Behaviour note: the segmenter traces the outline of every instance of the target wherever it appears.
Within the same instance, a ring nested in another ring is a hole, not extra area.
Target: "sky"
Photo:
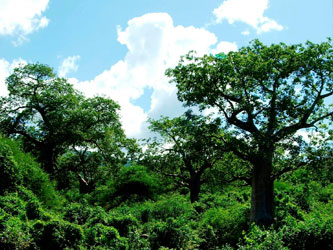
[[[304,43],[309,40],[316,43],[326,41],[328,37],[333,37],[333,0],[190,0],[142,0],[138,1],[122,0],[0,0],[0,95],[7,95],[5,80],[18,65],[28,63],[42,63],[51,66],[59,76],[64,77],[88,97],[99,95],[111,98],[121,105],[120,115],[124,130],[129,137],[140,138],[150,136],[146,122],[148,118],[158,119],[161,115],[172,117],[181,115],[185,109],[176,97],[177,89],[165,75],[165,69],[176,66],[181,56],[192,50],[197,51],[198,55],[234,51],[249,44],[253,39],[258,39],[267,45],[283,42],[287,44]]]

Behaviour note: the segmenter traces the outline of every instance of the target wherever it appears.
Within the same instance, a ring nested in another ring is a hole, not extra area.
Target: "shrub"
[[[184,220],[177,220],[169,217],[166,221],[158,221],[149,223],[145,225],[148,235],[148,239],[150,243],[151,249],[156,250],[161,248],[159,247],[165,247],[175,249],[188,249],[191,244],[195,241],[193,233],[190,228],[185,222]]]
[[[22,184],[23,180],[22,170],[19,166],[17,162],[16,162],[12,151],[10,146],[7,144],[8,140],[5,139],[0,136],[0,190],[0,195],[2,195],[7,191],[15,191],[16,187]]]
[[[23,220],[26,220],[26,202],[21,199],[18,195],[18,193],[14,192],[16,193],[11,193],[5,196],[0,196],[0,209],[2,209],[11,216],[13,216]]]
[[[63,218],[68,221],[72,223],[74,223],[82,225],[86,223],[90,218],[92,214],[92,210],[93,210],[89,205],[85,205],[78,203],[70,203],[70,204],[66,206],[64,210],[65,210]]]
[[[243,239],[244,243],[239,245],[238,244],[238,249],[243,250],[250,250],[254,249],[259,250],[287,250],[288,248],[284,246],[284,245],[281,232],[277,232],[273,229],[269,229],[265,230],[253,225],[248,233],[244,235]]]
[[[62,220],[56,219],[47,222],[39,221],[39,220],[34,223],[32,232],[35,243],[39,248],[44,249],[52,249],[52,250],[69,248],[74,249],[78,249],[79,245],[83,239],[83,232],[80,226],[66,222]]]
[[[115,193],[113,194],[114,198],[118,197],[119,201],[121,202],[133,196],[134,196],[134,201],[142,201],[148,199],[152,199],[158,193],[160,188],[158,179],[153,173],[149,173],[145,167],[141,166],[126,166],[121,169],[118,177],[115,183]]]
[[[32,240],[31,236],[29,232],[29,227],[26,222],[22,221],[18,217],[14,217],[8,214],[2,209],[0,207],[0,249],[26,249],[30,247]]]
[[[245,205],[239,203],[229,208],[212,208],[206,211],[203,215],[199,228],[199,236],[202,240],[200,247],[203,249],[214,249],[214,246],[221,246],[228,243],[232,246],[235,246],[242,235],[242,231],[248,229],[249,206]]]
[[[60,201],[53,185],[48,176],[40,167],[38,163],[34,160],[30,154],[22,152],[17,142],[4,138],[0,136],[0,194],[2,194],[6,191],[17,191],[19,186],[23,186],[32,191],[38,198],[44,204],[48,207],[60,206]]]
[[[37,219],[41,219],[42,217],[43,211],[42,211],[40,202],[35,198],[36,199],[32,199],[27,202],[25,207],[26,211],[27,217],[29,220]]]
[[[147,238],[148,238],[148,235],[144,233],[141,232],[143,231],[136,229],[134,229],[129,233],[128,240],[129,249],[134,249],[147,250],[151,250],[150,244]]]
[[[165,198],[165,199],[158,201],[154,203],[153,204],[151,208],[150,215],[151,217],[157,220],[165,220],[168,218],[175,218],[179,217],[186,218],[191,218],[192,216],[196,216],[196,212],[190,202],[184,197],[180,195],[173,195],[173,196]]]
[[[123,236],[127,237],[129,234],[132,228],[137,228],[139,224],[137,219],[134,216],[130,215],[120,215],[110,213],[110,218],[108,222],[108,226],[112,226],[116,228],[121,236]]]
[[[117,250],[124,249],[128,249],[127,240],[124,238],[120,237],[118,231],[113,227],[108,226],[98,223],[93,226],[89,227],[86,227],[85,233],[86,235],[86,244],[90,247],[104,247],[107,249],[113,249]]]
[[[291,249],[305,249],[309,250],[324,249],[333,249],[333,222],[332,218],[323,218],[319,215],[315,217],[313,214],[309,214],[304,221],[300,221],[295,225],[287,225],[282,228],[281,231],[283,234],[283,240],[285,243],[285,245]]]

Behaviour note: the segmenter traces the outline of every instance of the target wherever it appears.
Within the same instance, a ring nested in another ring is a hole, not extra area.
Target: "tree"
[[[326,105],[324,101],[333,95],[332,73],[333,65],[332,58],[333,54],[331,40],[318,44],[307,42],[305,46],[301,45],[288,45],[281,43],[276,45],[266,46],[256,39],[250,46],[242,48],[236,52],[231,52],[224,58],[209,56],[197,57],[191,52],[181,59],[179,64],[175,68],[167,70],[166,74],[176,83],[178,90],[178,99],[189,105],[199,105],[202,109],[210,107],[216,107],[225,120],[225,127],[230,133],[220,136],[221,140],[239,157],[251,163],[252,171],[251,179],[252,183],[251,221],[261,225],[270,225],[273,220],[273,187],[274,179],[279,173],[273,175],[274,165],[274,155],[277,147],[295,143],[295,134],[299,129],[318,127],[333,116],[332,105]]]
[[[86,147],[98,149],[101,145],[107,141],[105,138],[109,138],[109,144],[103,147],[117,147],[118,143],[110,143],[110,141],[115,142],[119,142],[124,136],[118,116],[119,105],[112,100],[100,97],[86,98],[69,83],[63,78],[58,78],[50,67],[42,64],[28,64],[17,68],[12,72],[14,73],[7,78],[6,83],[9,91],[9,95],[0,99],[0,103],[2,107],[0,114],[0,131],[7,135],[22,138],[26,149],[33,152],[41,163],[44,169],[49,173],[54,174],[57,157],[71,148],[82,148]]]
[[[146,160],[151,161],[148,164],[154,165],[154,168],[163,175],[171,177],[181,186],[185,186],[189,189],[191,202],[198,201],[201,185],[204,181],[202,177],[206,170],[213,167],[218,156],[222,151],[222,147],[219,142],[215,141],[213,136],[218,134],[220,123],[219,119],[214,120],[209,118],[194,114],[188,110],[184,115],[173,119],[167,117],[163,117],[158,120],[150,120],[150,128],[153,132],[157,132],[161,136],[161,140],[150,144],[150,148],[146,151]]]

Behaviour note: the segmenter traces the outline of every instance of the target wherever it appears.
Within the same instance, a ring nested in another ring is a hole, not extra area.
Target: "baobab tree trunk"
[[[40,156],[39,158],[42,166],[44,170],[48,173],[52,175],[54,174],[55,156],[54,151],[54,147],[53,145],[43,144],[42,148],[41,146],[40,149]]]
[[[274,217],[274,206],[273,185],[274,181],[271,176],[272,172],[272,160],[273,152],[264,152],[262,157],[254,164],[252,179],[252,190],[251,207],[250,222],[260,226],[268,226],[272,224]]]
[[[191,203],[193,203],[199,199],[199,195],[201,186],[200,175],[196,174],[192,175],[194,176],[191,176],[189,185],[190,193],[190,197]]]

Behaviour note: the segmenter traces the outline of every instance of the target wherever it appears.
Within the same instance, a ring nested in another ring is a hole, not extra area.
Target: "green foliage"
[[[26,220],[26,202],[21,199],[18,194],[19,193],[11,193],[9,194],[4,196],[0,196],[0,208],[4,211],[12,216],[14,216],[24,221]]]
[[[110,215],[111,217],[108,222],[108,225],[115,227],[118,231],[121,236],[127,237],[133,228],[139,227],[138,226],[138,221],[134,216],[130,215],[121,215],[113,214],[111,213]]]
[[[93,248],[98,247],[104,247],[107,249],[123,250],[128,249],[128,244],[126,238],[120,237],[118,231],[113,227],[103,225],[103,224],[98,223],[90,227],[86,228],[85,232],[86,238],[85,242],[88,246]]]
[[[198,200],[201,186],[203,180],[202,176],[207,170],[212,168],[217,160],[224,152],[223,142],[216,140],[220,132],[221,120],[194,114],[190,109],[182,116],[171,119],[167,117],[163,117],[158,120],[150,120],[150,130],[159,134],[161,138],[148,144],[148,148],[145,152],[141,161],[155,171],[166,177],[173,178],[177,185],[187,188],[190,192],[190,198],[192,203]]]
[[[29,231],[29,227],[25,221],[20,219],[20,217],[12,216],[4,211],[1,207],[0,210],[0,249],[28,249],[31,245],[33,239]]]
[[[332,200],[327,204],[323,205],[320,209],[320,214],[318,211],[319,209],[309,213],[304,216],[304,220],[296,221],[287,221],[285,225],[280,229],[283,233],[283,238],[285,245],[292,249],[329,249],[333,248],[333,211]]]
[[[71,203],[64,209],[65,211],[63,216],[64,220],[70,221],[69,222],[81,225],[85,224],[90,219],[91,219],[94,212],[94,211],[90,206],[86,204],[76,203]]]
[[[243,230],[246,230],[248,226],[249,208],[247,204],[245,205],[238,203],[233,206],[226,208],[212,208],[207,210],[202,216],[201,223],[200,221],[199,235],[202,240],[200,247],[203,249],[213,249],[217,246],[228,244],[235,246],[242,234]]]
[[[93,206],[93,207],[88,204],[76,203],[72,203],[70,204],[64,208],[64,211],[63,218],[69,222],[81,225],[89,225],[87,226],[93,225],[97,223],[105,224],[106,225],[108,224],[110,220],[110,216],[105,212],[105,210],[100,207],[96,206]]]
[[[0,180],[1,178],[0,185],[0,195],[3,195],[5,191],[12,191],[16,189],[23,181],[22,168],[20,168],[14,158],[13,153],[10,147],[2,137],[0,134]]]
[[[199,103],[204,107],[216,105],[227,119],[225,123],[188,112],[183,116],[173,119],[164,118],[151,122],[151,127],[162,136],[163,142],[171,142],[168,150],[156,141],[152,143],[141,157],[135,141],[125,138],[117,116],[118,105],[105,98],[85,98],[62,78],[57,78],[48,65],[32,64],[18,68],[7,80],[10,96],[0,98],[0,130],[13,138],[0,136],[0,249],[141,249],[145,250],[190,249],[333,249],[332,131],[324,124],[319,124],[322,117],[329,117],[330,112],[322,100],[332,94],[331,80],[327,74],[332,69],[332,49],[329,43],[286,46],[282,44],[266,46],[255,40],[251,46],[218,58],[207,56],[196,58],[189,53],[185,63],[167,72],[177,81],[180,96],[190,104]],[[260,227],[254,224],[249,225],[250,207],[256,200],[251,197],[251,188],[242,184],[255,184],[269,176],[269,184],[274,184],[274,197],[275,213],[270,227]],[[200,177],[200,198],[191,203],[179,187],[191,177]],[[304,125],[318,125],[318,133],[314,133],[309,144],[293,133]],[[53,175],[63,196],[58,195],[53,182],[31,155],[35,155],[45,169],[53,164]],[[268,175],[255,179],[254,170],[257,166],[273,168]],[[136,161],[148,164],[144,166],[123,164]],[[161,173],[175,179],[161,178]],[[247,130],[256,127],[257,134]],[[272,150],[268,157],[265,149]],[[224,153],[225,148],[234,153]],[[295,86],[300,92],[293,92]],[[270,158],[272,165],[266,164]]]
[[[257,40],[235,52],[231,52],[223,59],[210,56],[197,57],[193,51],[182,57],[178,65],[172,69],[168,69],[166,73],[176,85],[178,90],[177,94],[179,101],[184,101],[186,106],[194,106],[199,105],[200,109],[215,108],[224,119],[222,124],[225,132],[220,134],[218,138],[227,148],[240,158],[251,163],[247,166],[251,171],[253,194],[251,213],[251,221],[261,225],[271,225],[274,219],[273,186],[274,179],[286,172],[294,170],[299,165],[287,164],[279,165],[276,158],[281,148],[285,155],[292,154],[296,151],[303,152],[304,140],[295,133],[304,128],[315,128],[325,134],[333,116],[332,105],[327,103],[333,94],[332,74],[333,56],[332,38],[327,41],[317,44],[308,42],[304,45],[287,45],[283,43],[267,46]],[[297,150],[290,150],[293,146]],[[310,156],[304,159],[311,160]]]
[[[104,207],[115,207],[119,205],[124,202],[127,203],[140,202],[149,199],[153,199],[165,188],[159,184],[163,181],[153,172],[149,171],[146,167],[142,166],[131,165],[133,166],[123,166],[119,171],[115,180],[108,181],[105,185],[101,185],[92,193],[91,197],[91,201]]]
[[[35,197],[27,201],[27,202],[25,206],[26,213],[29,220],[37,219],[41,219],[43,214],[43,209],[42,211],[41,205],[39,201],[36,197]]]
[[[250,250],[254,249],[263,250],[287,250],[288,248],[284,246],[283,238],[281,232],[277,232],[274,230],[264,230],[254,225],[251,228],[250,232],[249,232],[245,235],[244,236],[244,240],[243,238],[244,243],[238,246],[238,249],[245,250]]]
[[[158,186],[159,180],[154,173],[150,172],[143,166],[124,166],[120,171],[116,180],[115,185],[115,191],[114,196],[120,196],[124,198],[127,198],[132,195],[136,195],[136,200],[141,201],[154,198],[155,195],[159,193],[159,191],[162,187]]]
[[[150,223],[146,225],[146,229],[149,236],[149,240],[151,249],[155,250],[160,249],[161,246],[166,247],[174,249],[185,249],[191,244],[190,241],[193,237],[192,232],[188,225],[186,224],[184,220],[180,220],[169,218],[165,221],[161,221]]]
[[[39,221],[39,220],[34,223],[32,227],[32,235],[37,246],[42,249],[63,249],[67,248],[74,249],[78,249],[80,244],[83,240],[83,231],[81,227],[77,225],[69,223],[59,219],[54,219],[47,222]]]
[[[52,182],[50,181],[49,177],[40,167],[29,154],[22,152],[17,142],[5,138],[0,135],[0,154],[3,154],[3,157],[0,157],[1,184],[2,185],[0,189],[2,192],[6,191],[12,191],[23,190],[19,185],[23,186],[34,193],[42,203],[48,207],[55,207],[60,204],[60,200]]]
[[[164,221],[168,218],[180,218],[178,217],[187,218],[191,218],[192,215],[196,213],[192,206],[183,196],[179,195],[174,195],[164,199],[156,202],[151,205],[151,207],[148,206],[143,212],[143,216],[150,217],[156,220],[160,220]]]
[[[123,155],[120,148],[125,138],[118,116],[119,105],[112,100],[100,97],[86,98],[80,93],[64,78],[58,78],[49,66],[41,64],[28,64],[14,69],[13,74],[9,76],[6,80],[9,92],[9,96],[0,98],[0,103],[3,108],[0,113],[0,129],[4,134],[22,138],[26,149],[34,154],[47,172],[54,174],[56,169],[56,161],[58,157],[70,149],[80,154],[79,148],[85,152],[89,149],[98,149],[105,159],[105,162],[112,165],[120,159]],[[75,170],[84,173],[83,169]],[[84,169],[86,164],[80,164],[78,167],[82,165]]]
[[[137,230],[139,229],[133,229],[129,234],[128,239],[129,249],[136,249],[145,250],[149,250],[151,249],[149,241],[147,240],[148,236],[147,234],[143,234],[142,231]]]

